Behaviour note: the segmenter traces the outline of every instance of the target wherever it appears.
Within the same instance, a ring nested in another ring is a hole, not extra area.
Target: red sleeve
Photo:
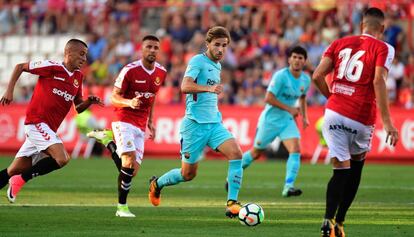
[[[394,58],[395,51],[393,47],[390,45],[386,43],[385,43],[378,49],[377,53],[377,57],[375,63],[376,66],[378,66],[386,68],[388,70],[389,70],[392,64],[392,62]]]
[[[43,60],[45,61],[30,61],[29,64],[29,70],[28,72],[32,74],[38,75],[42,77],[48,77],[52,76],[54,71],[54,66],[55,68],[56,64],[48,60]]]
[[[332,59],[333,61],[335,58],[335,50],[338,44],[337,42],[338,42],[336,39],[335,41],[331,43],[325,51],[323,55],[323,57],[328,57]]]

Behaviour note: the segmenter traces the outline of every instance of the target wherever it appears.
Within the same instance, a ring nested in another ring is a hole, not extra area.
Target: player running
[[[155,97],[167,74],[166,69],[156,62],[156,59],[160,49],[160,41],[156,36],[148,35],[142,39],[142,59],[131,63],[125,66],[121,71],[116,79],[112,94],[111,100],[115,108],[116,119],[112,122],[112,130],[96,131],[87,134],[89,137],[93,137],[106,146],[111,151],[113,159],[119,170],[118,183],[118,202],[116,216],[123,217],[136,217],[130,211],[127,204],[127,197],[132,184],[132,179],[137,174],[143,159],[146,126],[149,130],[149,138],[154,140],[156,131],[153,125],[153,116]],[[112,142],[112,131],[114,136],[116,144]]]
[[[294,183],[298,174],[300,163],[300,134],[295,119],[301,113],[303,128],[306,128],[309,124],[307,113],[306,94],[310,85],[310,78],[303,70],[307,57],[307,53],[305,49],[299,46],[295,46],[289,51],[288,58],[289,66],[276,72],[273,76],[266,93],[265,100],[266,104],[265,108],[261,114],[258,123],[253,148],[243,154],[242,167],[245,169],[250,166],[253,161],[259,158],[269,144],[277,137],[279,137],[288,151],[289,155],[286,166],[286,171],[285,184],[282,193],[282,197],[297,196],[302,195],[302,190],[295,188]],[[296,105],[299,99],[299,109]]]
[[[13,72],[6,91],[0,100],[0,104],[4,106],[9,105],[13,100],[13,92],[17,81],[23,72],[34,74],[39,76],[32,98],[27,109],[24,129],[25,129],[26,140],[17,153],[15,158],[9,167],[0,171],[0,189],[4,187],[10,181],[8,192],[8,198],[10,202],[14,202],[17,195],[25,183],[37,176],[44,175],[61,168],[69,162],[70,157],[66,151],[60,138],[56,133],[58,128],[74,103],[76,110],[79,114],[93,104],[103,105],[98,97],[93,96],[89,96],[87,100],[82,100],[82,87],[83,75],[80,70],[81,66],[86,62],[87,46],[83,41],[76,39],[72,39],[67,42],[64,51],[64,59],[63,63],[47,60],[17,64]],[[32,158],[41,152],[45,153],[48,156],[32,164]]]
[[[326,140],[333,166],[333,174],[327,186],[325,218],[321,227],[321,236],[326,237],[345,237],[344,226],[345,216],[358,190],[366,153],[370,150],[376,117],[376,103],[378,104],[384,128],[387,134],[386,140],[390,145],[395,146],[398,140],[398,132],[392,122],[388,105],[385,81],[394,56],[394,48],[388,44],[378,39],[384,31],[384,14],[379,8],[369,8],[364,12],[361,24],[362,35],[345,37],[335,41],[328,47],[313,75],[313,81],[318,88],[328,99],[325,111],[325,118],[323,128],[323,135]],[[330,91],[324,77],[333,70],[334,74],[331,91]]]
[[[180,130],[181,136],[181,168],[171,170],[158,178],[154,176],[150,181],[149,200],[155,206],[160,205],[161,190],[166,186],[174,185],[191,180],[195,177],[203,149],[207,146],[222,153],[229,161],[228,175],[229,187],[225,214],[229,217],[233,217],[237,216],[241,206],[238,201],[238,195],[242,180],[243,171],[241,165],[242,152],[232,135],[222,124],[222,116],[218,109],[218,94],[222,93],[223,87],[220,83],[220,77],[221,65],[219,62],[224,56],[230,41],[230,36],[228,30],[222,27],[213,27],[207,32],[206,39],[207,52],[193,56],[187,67],[181,86],[181,91],[186,94],[186,112],[182,122]]]

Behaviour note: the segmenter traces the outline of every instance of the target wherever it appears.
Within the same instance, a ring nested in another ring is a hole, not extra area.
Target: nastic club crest
[[[159,86],[161,83],[161,79],[158,77],[156,77],[155,82],[154,80],[155,85]]]
[[[74,84],[74,87],[78,88],[79,87],[79,83],[77,79],[74,79],[73,86]]]

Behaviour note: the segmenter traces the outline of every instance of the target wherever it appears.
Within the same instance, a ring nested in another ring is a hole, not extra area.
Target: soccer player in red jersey
[[[142,59],[128,64],[123,68],[116,79],[111,98],[113,104],[115,108],[115,118],[112,124],[112,131],[95,131],[87,134],[89,137],[93,137],[106,146],[111,151],[113,159],[119,170],[118,183],[118,203],[117,210],[115,215],[121,217],[135,217],[135,215],[129,211],[127,204],[127,196],[131,187],[132,179],[136,174],[139,169],[143,158],[146,126],[148,128],[150,140],[155,138],[155,128],[153,124],[153,113],[155,97],[167,74],[166,69],[159,64],[156,59],[160,49],[160,41],[156,36],[148,35],[142,39]],[[116,145],[112,142],[112,132],[115,139]],[[119,164],[119,155],[121,158],[122,164]]]
[[[9,105],[13,99],[13,93],[15,85],[22,72],[26,72],[39,75],[39,78],[37,83],[26,113],[25,128],[26,140],[17,153],[16,157],[9,167],[0,171],[0,188],[4,187],[10,179],[10,185],[8,191],[8,195],[9,201],[14,202],[16,196],[24,184],[33,178],[40,175],[44,175],[65,166],[69,162],[70,157],[66,151],[61,140],[56,133],[58,128],[74,103],[76,110],[79,114],[93,104],[102,104],[100,99],[94,96],[90,96],[85,100],[82,99],[82,84],[83,76],[80,70],[81,66],[86,62],[87,46],[83,41],[76,39],[72,39],[67,42],[64,51],[64,59],[63,63],[54,62],[49,60],[17,64],[12,74],[7,89],[0,100],[0,104],[4,106]],[[32,165],[32,157],[41,152],[45,153],[48,157],[42,159]]]
[[[346,213],[350,206],[357,192],[366,154],[370,150],[376,115],[376,103],[379,108],[384,128],[387,135],[387,142],[394,147],[398,140],[398,132],[392,122],[387,101],[385,81],[394,56],[394,48],[379,39],[384,29],[384,14],[379,8],[370,8],[365,11],[361,24],[362,34],[357,36],[350,36],[334,41],[327,49],[313,75],[313,81],[318,88],[328,99],[325,112],[325,121],[323,127],[323,135],[326,140],[333,166],[333,174],[327,186],[325,218],[321,228],[321,233],[323,237],[345,236],[343,225]],[[332,71],[334,72],[331,90],[326,83],[325,76]]]

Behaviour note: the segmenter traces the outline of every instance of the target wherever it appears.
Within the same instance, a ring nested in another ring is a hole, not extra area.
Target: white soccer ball
[[[264,211],[262,207],[257,204],[253,203],[247,203],[240,209],[238,217],[241,224],[248,226],[255,226],[263,222],[264,218]]]

